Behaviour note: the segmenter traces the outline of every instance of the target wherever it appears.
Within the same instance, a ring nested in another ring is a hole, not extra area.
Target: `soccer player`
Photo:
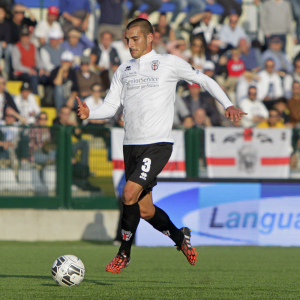
[[[171,156],[173,141],[171,134],[173,120],[176,83],[182,79],[191,83],[195,83],[203,87],[226,108],[225,116],[233,120],[240,120],[244,113],[240,110],[236,109],[216,82],[207,76],[196,70],[184,60],[173,55],[161,55],[152,50],[153,30],[151,23],[142,18],[131,21],[127,26],[125,36],[133,59],[120,65],[113,77],[109,92],[106,97],[103,104],[90,111],[86,104],[78,99],[78,116],[82,119],[104,119],[113,117],[121,103],[124,108],[124,125],[125,135],[123,144],[126,184],[124,188],[122,197],[123,203],[123,210],[121,222],[122,228],[122,243],[116,256],[106,267],[106,271],[119,274],[130,263],[130,252],[135,233],[141,217],[159,231],[168,236],[173,240],[178,250],[182,251],[191,265],[195,265],[197,260],[197,254],[190,244],[190,229],[186,227],[179,229],[173,224],[166,212],[153,204],[152,195],[152,188],[157,184],[156,177],[162,170]]]

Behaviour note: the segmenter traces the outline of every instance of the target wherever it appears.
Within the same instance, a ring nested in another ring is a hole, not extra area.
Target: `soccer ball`
[[[85,267],[82,261],[77,257],[73,255],[63,255],[56,259],[52,266],[52,276],[54,280],[58,285],[63,286],[76,286],[80,284],[83,280],[85,275]]]

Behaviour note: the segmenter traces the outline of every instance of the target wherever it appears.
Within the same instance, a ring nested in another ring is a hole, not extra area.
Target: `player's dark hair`
[[[140,27],[140,28],[146,38],[149,33],[153,34],[154,32],[152,24],[147,20],[142,18],[139,18],[132,21],[127,25],[126,30],[128,30],[134,27]]]

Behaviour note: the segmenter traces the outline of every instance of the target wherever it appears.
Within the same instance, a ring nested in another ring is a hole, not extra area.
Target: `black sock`
[[[138,203],[136,203],[132,205],[125,205],[123,202],[123,211],[121,221],[121,227],[122,243],[120,247],[119,252],[125,251],[125,253],[129,258],[130,254],[131,248],[134,238],[134,236],[140,220],[140,209]]]
[[[156,206],[155,207],[155,213],[153,217],[149,220],[145,220],[150,224],[157,230],[168,236],[174,241],[177,246],[181,245],[183,238],[183,234],[172,222],[169,217],[163,210]]]

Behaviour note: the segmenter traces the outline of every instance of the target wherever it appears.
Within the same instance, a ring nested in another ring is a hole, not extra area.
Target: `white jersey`
[[[124,145],[134,145],[149,144],[161,142],[174,142],[171,133],[174,115],[174,107],[176,87],[177,82],[182,79],[191,83],[193,82],[198,84],[207,90],[226,108],[233,105],[219,86],[214,80],[196,70],[184,60],[176,56],[167,54],[164,55],[158,54],[153,50],[138,59],[133,59],[120,65],[113,77],[109,93],[105,96],[104,104],[95,109],[90,111],[89,119],[98,119],[107,118],[113,116],[121,103],[124,108],[123,113],[125,134],[124,141]]]

